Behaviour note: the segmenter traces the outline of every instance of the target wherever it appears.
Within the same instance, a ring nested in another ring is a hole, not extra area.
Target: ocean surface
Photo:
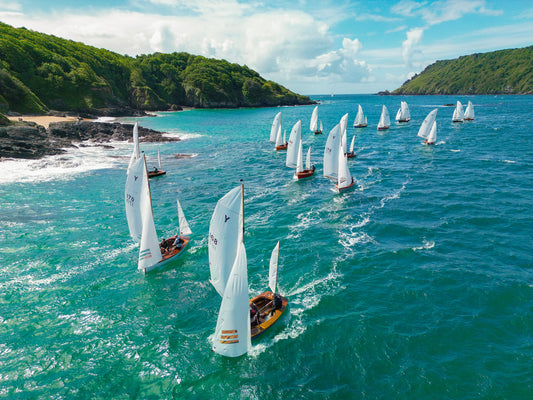
[[[225,110],[190,110],[137,119],[139,124],[183,138],[178,143],[140,144],[152,169],[159,148],[167,175],[150,181],[156,227],[160,238],[176,234],[178,197],[194,234],[189,251],[163,271],[145,276],[137,272],[138,248],[129,237],[124,205],[124,186],[132,143],[112,143],[113,148],[90,146],[69,150],[67,154],[36,160],[0,161],[0,398],[19,399],[532,399],[533,387],[533,96],[404,96],[345,95],[316,97],[325,134],[315,135],[308,130],[313,106]],[[210,219],[217,200],[242,181],[245,187],[245,236],[251,297],[267,289],[269,257],[276,242],[280,241],[279,289],[291,302],[287,316],[253,344],[250,354],[234,359],[220,356],[210,350],[221,299],[209,282],[207,239]],[[345,113],[349,113],[348,140],[354,135],[357,157],[348,163],[356,182],[354,189],[340,195],[333,192],[334,182],[322,176],[322,160],[327,134]],[[276,152],[268,139],[272,121],[278,110],[283,112],[283,128],[289,133],[294,123],[302,119],[304,153],[310,145],[317,175],[300,183],[292,180],[293,170],[284,167],[285,152]],[[382,103],[386,105],[393,120],[402,99],[408,102],[413,119],[404,125],[393,122],[388,132],[376,131]],[[424,146],[416,135],[425,115],[437,107],[438,136],[436,146]],[[473,101],[477,119],[457,124],[451,122],[453,109],[445,104]],[[368,128],[352,128],[358,103],[368,116]]]

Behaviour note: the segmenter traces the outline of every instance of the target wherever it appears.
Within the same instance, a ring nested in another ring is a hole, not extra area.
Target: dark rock
[[[108,148],[113,147],[104,143],[112,141],[132,141],[133,124],[104,123],[85,121],[61,122],[51,123],[48,129],[34,123],[20,123],[13,125],[0,127],[0,157],[36,159],[48,155],[61,154],[65,148],[81,145],[86,141],[90,140]],[[164,137],[161,132],[145,128],[139,126],[139,138],[141,142],[167,142],[178,141],[181,139]]]

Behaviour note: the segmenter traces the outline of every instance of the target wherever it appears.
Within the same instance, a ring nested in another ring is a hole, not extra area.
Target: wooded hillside
[[[523,48],[503,50],[485,53],[481,53],[464,56],[451,60],[438,61],[430,65],[422,72],[406,82],[399,88],[393,91],[392,94],[422,95],[431,94],[533,94],[533,46]]]
[[[185,53],[143,55],[133,58],[72,41],[0,23],[0,112],[45,113],[51,110],[85,112],[98,114],[123,113],[133,110],[164,110],[179,106],[186,106],[212,108],[217,107],[249,107],[306,104],[314,103],[307,97],[296,94],[274,82],[265,80],[256,72],[247,67],[221,60],[210,59]]]

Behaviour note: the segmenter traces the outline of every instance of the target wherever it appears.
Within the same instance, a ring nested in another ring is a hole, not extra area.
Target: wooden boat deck
[[[261,317],[258,324],[254,322],[251,322],[251,336],[253,340],[273,325],[283,314],[288,304],[288,299],[282,296],[281,295],[282,304],[280,309],[273,310],[273,301],[274,293],[267,291],[253,298],[249,302],[250,305],[255,304],[259,310]]]
[[[145,273],[154,271],[162,268],[169,262],[174,260],[184,253],[190,241],[190,237],[182,236],[179,237],[183,240],[181,248],[177,248],[176,246],[172,246],[177,237],[177,235],[172,236],[172,237],[165,239],[165,243],[168,243],[169,249],[164,254],[162,250],[162,259],[156,264],[149,268],[145,268],[144,271]]]
[[[156,177],[158,176],[165,175],[166,173],[166,171],[159,170],[157,171],[148,171],[148,178]]]

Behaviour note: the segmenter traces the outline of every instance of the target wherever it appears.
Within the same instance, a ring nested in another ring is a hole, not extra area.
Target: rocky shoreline
[[[68,148],[85,146],[84,142],[90,142],[109,147],[108,143],[112,141],[132,141],[133,124],[110,123],[89,121],[75,121],[73,122],[59,122],[51,123],[48,128],[32,122],[18,122],[7,125],[0,126],[0,160],[4,158],[33,159],[38,159],[48,155],[54,155],[64,153]],[[170,142],[179,141],[179,138],[164,137],[162,132],[144,128],[139,126],[139,138],[141,142]]]

